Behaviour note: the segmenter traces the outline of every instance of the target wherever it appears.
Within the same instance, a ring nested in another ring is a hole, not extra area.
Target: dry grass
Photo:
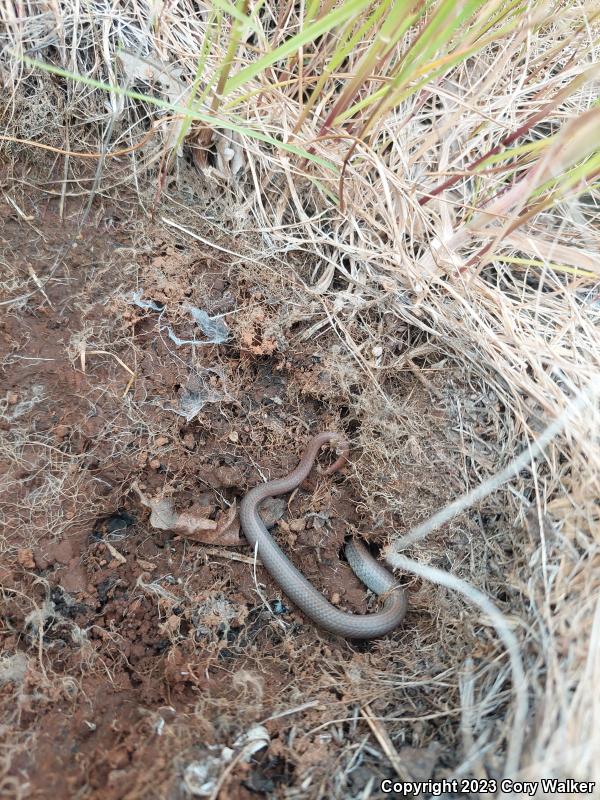
[[[360,424],[354,438],[362,454],[355,473],[377,531],[391,526],[387,552],[390,563],[418,571],[400,552],[408,527],[505,470],[522,451],[530,456],[481,494],[471,512],[411,543],[410,553],[424,577],[463,594],[474,606],[434,588],[439,610],[435,628],[420,631],[417,640],[425,665],[379,646],[376,670],[357,676],[336,676],[334,663],[324,681],[342,685],[358,704],[374,706],[396,744],[402,744],[406,725],[423,726],[414,740],[430,741],[434,724],[438,739],[457,750],[453,769],[459,776],[507,772],[530,778],[557,775],[600,781],[600,701],[593,685],[600,659],[600,580],[598,576],[600,469],[598,398],[592,391],[600,366],[598,279],[600,273],[597,177],[584,175],[545,208],[536,207],[532,192],[575,168],[593,153],[588,123],[597,126],[598,28],[591,5],[557,9],[536,3],[532,16],[497,44],[489,44],[378,118],[366,141],[355,141],[350,159],[347,132],[321,138],[324,108],[316,107],[293,136],[302,108],[297,77],[290,87],[276,82],[268,70],[254,81],[236,109],[244,123],[265,135],[289,138],[338,166],[339,175],[241,135],[235,142],[220,134],[208,141],[192,128],[179,152],[196,159],[203,176],[199,180],[181,157],[173,162],[174,180],[207,199],[193,234],[211,224],[214,237],[205,245],[262,278],[271,299],[290,303],[296,321],[306,321],[305,338],[334,331],[339,344],[328,366]],[[101,158],[93,188],[108,194],[119,181],[132,181],[146,209],[161,202],[172,209],[178,201],[164,166],[182,131],[182,121],[146,103],[72,82],[57,85],[53,77],[25,67],[6,49],[0,61],[0,75],[12,92],[3,117],[4,137],[39,141],[63,151],[92,153],[140,146],[109,171]],[[187,3],[168,6],[155,18],[150,4],[132,4],[127,11],[63,3],[44,11],[23,2],[21,23],[10,18],[14,4],[4,4],[5,44],[79,74],[131,88],[140,84],[135,60],[117,76],[113,59],[118,47],[145,58],[153,90],[169,102],[184,105],[208,21]],[[418,375],[452,426],[431,439],[406,391],[406,375]],[[409,707],[422,688],[423,673],[441,708],[437,722],[419,723],[411,713],[393,714],[394,705]],[[76,158],[63,155],[64,180],[54,189],[64,196],[88,192],[92,183]],[[541,154],[533,148],[498,161],[493,153],[513,131],[521,131],[516,147],[557,135]],[[321,725],[343,741],[345,719],[326,703]],[[433,489],[428,494],[402,495],[411,468]],[[547,436],[543,452],[535,452],[535,441],[558,417],[564,422]],[[9,157],[32,158],[36,150],[12,142]],[[296,30],[295,10],[289,6],[284,30]],[[160,166],[159,180],[148,190],[147,171]],[[291,690],[281,703],[301,705],[303,697]],[[209,59],[214,67],[224,55],[217,41]],[[483,171],[473,169],[474,162],[491,153]],[[481,656],[476,666],[469,654],[476,642]],[[442,468],[444,479],[433,485],[427,480]],[[359,59],[357,51],[344,68],[351,73]],[[585,391],[587,402],[565,418]],[[218,225],[225,216],[229,227],[219,239]]]

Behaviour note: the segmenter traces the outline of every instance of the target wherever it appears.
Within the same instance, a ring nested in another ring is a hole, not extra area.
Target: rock
[[[154,571],[156,569],[156,565],[154,563],[141,558],[137,558],[137,564],[144,570],[150,572]]]
[[[275,524],[284,514],[287,508],[287,500],[279,497],[276,498],[268,497],[259,505],[259,513],[267,529],[272,528]]]
[[[225,465],[219,467],[214,470],[214,485],[221,488],[239,487],[243,482],[241,471],[240,469],[235,467]]]
[[[28,548],[23,548],[18,551],[17,555],[17,559],[19,564],[26,569],[30,569],[32,570],[36,568],[36,564],[33,555],[32,549]]]

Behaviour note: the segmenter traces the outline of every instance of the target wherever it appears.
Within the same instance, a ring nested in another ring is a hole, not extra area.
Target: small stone
[[[17,559],[20,565],[26,569],[35,569],[36,564],[35,563],[32,549],[28,548],[24,548],[19,550],[17,554]]]
[[[192,433],[186,433],[182,440],[184,445],[187,449],[192,450],[195,448],[195,439]]]
[[[169,439],[165,436],[159,436],[155,441],[156,448],[157,447],[162,447],[169,443]]]
[[[339,604],[341,598],[339,592],[333,592],[331,596],[331,602],[334,604]]]
[[[239,435],[237,431],[231,431],[228,436],[229,440],[233,443],[237,443],[239,440]]]
[[[179,616],[173,614],[166,620],[165,624],[165,629],[172,632],[176,631],[179,626],[180,622]]]
[[[152,469],[156,470],[160,469],[161,463],[159,459],[152,459],[149,464],[149,465]]]
[[[293,519],[289,521],[289,527],[292,531],[296,532],[300,532],[306,529],[306,520],[303,518],[299,518],[297,519]]]
[[[260,504],[260,514],[265,526],[268,529],[272,528],[283,516],[287,508],[287,501],[282,498],[267,497]]]
[[[214,469],[215,486],[222,488],[228,488],[240,486],[243,479],[239,468],[224,465]]]
[[[7,403],[10,405],[15,405],[18,401],[18,394],[14,392],[10,391],[9,391],[6,396]]]

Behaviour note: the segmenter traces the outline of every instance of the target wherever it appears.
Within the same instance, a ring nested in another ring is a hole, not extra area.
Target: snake
[[[349,445],[338,432],[321,432],[310,441],[296,468],[285,477],[265,482],[249,490],[241,500],[239,509],[240,523],[245,536],[266,569],[287,597],[319,627],[337,635],[350,639],[371,639],[385,635],[397,627],[405,616],[407,605],[405,593],[391,573],[375,559],[360,540],[353,538],[345,545],[345,556],[355,575],[372,591],[384,599],[383,610],[373,614],[357,615],[342,611],[328,601],[292,563],[269,533],[259,513],[259,504],[267,498],[281,495],[297,488],[307,477],[322,446],[328,443],[336,443],[339,457],[324,473],[331,474],[340,468],[348,457]]]

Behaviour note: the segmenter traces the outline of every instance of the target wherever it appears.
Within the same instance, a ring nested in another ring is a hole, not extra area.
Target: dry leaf
[[[208,517],[214,510],[214,506],[208,506],[195,503],[186,511],[178,512],[174,510],[172,500],[168,498],[148,498],[135,482],[132,487],[137,493],[143,505],[151,509],[150,523],[154,529],[167,530],[198,542],[228,546],[240,544],[239,523],[236,519],[236,508],[235,504],[216,521]]]
[[[242,540],[240,536],[240,525],[237,513],[237,506],[235,501],[228,510],[218,512],[217,517],[217,530],[218,536],[216,541],[225,546],[230,546],[242,544]]]

